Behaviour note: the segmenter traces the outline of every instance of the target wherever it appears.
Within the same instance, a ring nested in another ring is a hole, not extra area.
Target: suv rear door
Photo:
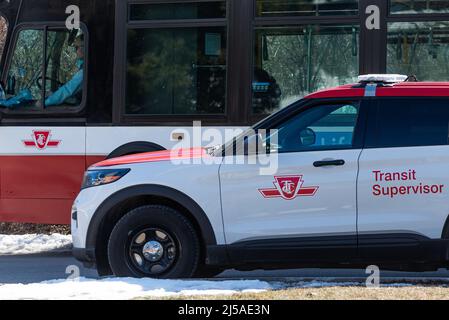
[[[359,161],[360,169],[358,181],[358,229],[360,252],[363,258],[377,261],[388,260],[397,260],[417,258],[422,259],[428,252],[421,246],[424,240],[441,238],[443,227],[449,213],[449,102],[448,98],[398,98],[378,98],[370,110],[367,127],[366,144]]]
[[[226,239],[231,257],[235,260],[250,262],[272,261],[295,262],[299,260],[309,260],[313,262],[333,259],[344,250],[343,256],[348,258],[355,255],[357,242],[356,227],[356,183],[358,168],[358,159],[361,152],[361,135],[363,131],[359,124],[363,123],[362,108],[359,101],[346,101],[342,102],[320,101],[313,104],[303,110],[265,128],[278,130],[276,144],[271,142],[271,149],[276,149],[277,170],[267,175],[262,173],[260,163],[251,164],[253,155],[226,156],[220,169],[222,205]]]

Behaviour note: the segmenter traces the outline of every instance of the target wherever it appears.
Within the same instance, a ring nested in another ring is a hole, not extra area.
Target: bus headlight
[[[100,169],[98,170],[90,170],[85,173],[81,189],[104,185],[112,183],[117,181],[127,174],[131,169]]]

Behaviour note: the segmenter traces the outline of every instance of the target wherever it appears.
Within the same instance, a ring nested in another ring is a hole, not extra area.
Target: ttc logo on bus
[[[44,149],[48,147],[56,147],[60,144],[61,140],[51,140],[51,131],[49,130],[33,130],[33,132],[31,136],[33,140],[23,140],[24,145],[27,147],[34,147],[40,149]]]

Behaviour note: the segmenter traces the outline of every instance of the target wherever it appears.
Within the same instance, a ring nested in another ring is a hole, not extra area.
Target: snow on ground
[[[169,280],[147,279],[117,278],[107,278],[99,280],[82,278],[63,280],[54,280],[30,284],[10,284],[0,285],[0,300],[28,300],[32,299],[47,300],[123,300],[141,297],[149,297],[158,298],[178,296],[213,295],[230,295],[238,293],[256,293],[273,290],[308,288],[348,287],[365,287],[364,282],[338,282],[313,280],[290,283],[280,281],[268,282],[257,280],[218,280],[214,281],[192,280]],[[381,285],[382,288],[395,287],[412,287],[413,283],[391,283]]]
[[[7,255],[30,254],[71,248],[72,240],[70,235],[53,234],[49,235],[39,234],[13,235],[4,235],[0,234],[0,255]]]
[[[88,300],[89,299],[113,300],[130,299],[143,296],[160,297],[164,297],[180,295],[228,295],[237,293],[254,292],[260,292],[273,288],[270,284],[266,282],[257,280],[230,280],[220,281],[174,280],[140,279],[122,278],[110,278],[97,280],[82,278],[67,280],[54,280],[31,284],[10,284],[0,285],[0,300],[32,299],[53,300],[78,299]]]

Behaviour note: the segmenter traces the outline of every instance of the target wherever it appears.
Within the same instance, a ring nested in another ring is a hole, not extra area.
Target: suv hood
[[[178,160],[189,159],[193,159],[206,157],[210,157],[205,148],[188,148],[190,149],[185,149],[167,150],[137,154],[115,158],[106,160],[92,165],[92,167],[107,167],[111,166],[133,164],[151,162],[157,162]]]

